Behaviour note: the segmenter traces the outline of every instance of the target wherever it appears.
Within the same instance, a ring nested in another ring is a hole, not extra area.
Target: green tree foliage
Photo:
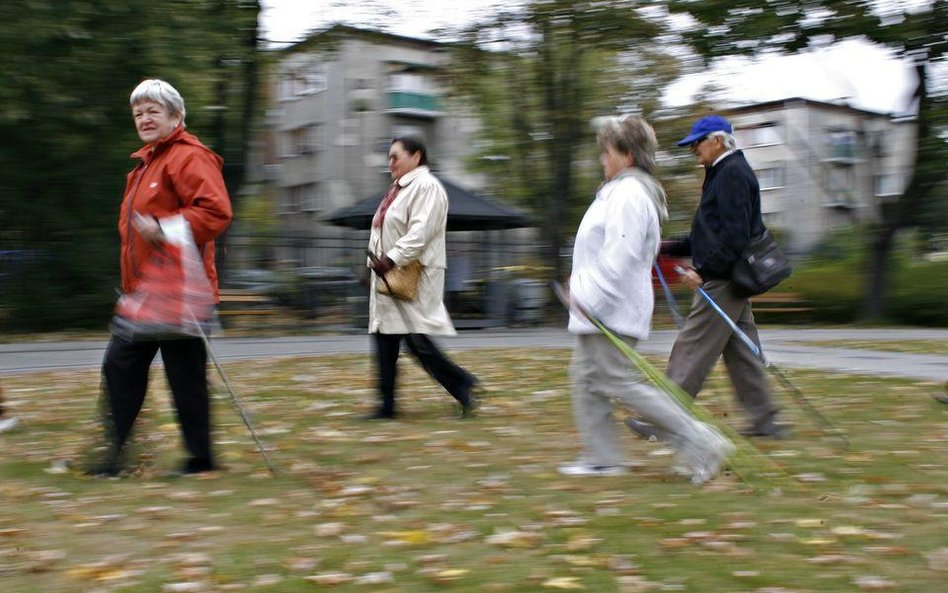
[[[862,37],[887,47],[913,61],[920,82],[916,90],[918,135],[913,174],[900,200],[884,205],[879,221],[869,229],[870,255],[868,262],[865,312],[872,318],[883,315],[894,237],[899,228],[920,224],[930,230],[944,228],[945,222],[939,215],[945,211],[946,195],[944,164],[948,157],[946,117],[948,90],[934,79],[936,72],[945,70],[945,53],[948,46],[948,2],[936,0],[922,3],[880,2],[869,0],[771,0],[765,3],[754,0],[716,0],[684,1],[675,0],[669,3],[671,10],[690,14],[698,23],[685,34],[688,42],[706,58],[773,51],[798,51],[813,43],[853,37]]]
[[[82,1],[5,0],[0,6],[0,135],[4,140],[0,148],[0,251],[0,327],[42,329],[84,326],[102,327],[110,312],[119,278],[116,219],[127,172],[134,166],[128,155],[140,146],[129,113],[128,94],[144,78],[161,77],[180,89],[187,103],[189,127],[233,165],[240,165],[249,122],[246,85],[256,59],[256,25],[259,2],[246,0],[180,0],[175,2],[86,0]],[[238,167],[228,170],[233,194],[243,170]]]
[[[525,3],[466,30],[456,49],[453,88],[475,108],[483,124],[482,144],[474,166],[491,173],[497,192],[531,208],[543,229],[544,238],[550,249],[547,259],[558,277],[562,274],[560,251],[601,178],[593,128],[589,125],[594,117],[616,113],[621,104],[641,112],[655,105],[655,88],[661,78],[651,78],[634,93],[636,81],[629,76],[629,60],[635,59],[644,72],[647,64],[656,62],[656,56],[646,51],[633,52],[646,46],[662,31],[660,25],[640,12],[650,2],[541,0]]]

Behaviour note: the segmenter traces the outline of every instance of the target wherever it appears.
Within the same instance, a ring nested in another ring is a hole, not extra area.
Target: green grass
[[[459,351],[454,357],[481,377],[492,391],[476,420],[458,421],[451,400],[408,359],[402,362],[399,393],[403,422],[376,423],[359,420],[374,401],[372,369],[368,356],[336,356],[228,364],[227,372],[283,473],[270,477],[246,430],[223,397],[214,403],[217,451],[228,470],[201,478],[165,478],[183,455],[166,388],[157,370],[135,441],[136,473],[119,480],[89,480],[72,471],[56,474],[57,461],[82,459],[94,443],[98,374],[94,371],[20,375],[4,378],[6,397],[24,425],[0,437],[0,581],[4,592],[61,593],[199,591],[478,592],[521,593],[575,589],[599,593],[647,591],[734,592],[806,592],[878,590],[926,593],[942,588],[946,565],[927,556],[944,547],[948,506],[948,407],[931,400],[936,384],[794,371],[790,378],[852,442],[842,451],[784,396],[786,416],[796,427],[788,441],[756,443],[795,480],[790,488],[753,490],[726,474],[699,489],[667,473],[671,459],[660,444],[624,439],[634,471],[618,478],[563,478],[555,468],[578,454],[566,375],[569,351]],[[741,425],[725,379],[718,375],[700,401],[723,422]]]
[[[904,340],[892,341],[870,340],[827,340],[803,341],[795,342],[801,345],[831,348],[849,348],[915,354],[933,354],[944,355],[948,350],[948,340]]]

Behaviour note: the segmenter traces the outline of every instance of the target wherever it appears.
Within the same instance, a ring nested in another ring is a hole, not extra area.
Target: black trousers
[[[397,363],[403,339],[409,350],[420,363],[427,373],[437,381],[456,399],[464,406],[469,405],[471,388],[477,383],[477,378],[467,371],[450,360],[434,343],[426,334],[388,334],[374,333],[381,401],[380,413],[391,417],[395,412],[395,391],[397,375]]]
[[[191,457],[188,463],[196,467],[211,467],[212,463],[210,428],[210,404],[206,372],[207,354],[203,341],[197,338],[133,342],[113,335],[106,350],[102,369],[111,423],[109,436],[116,453],[120,453],[127,441],[137,417],[143,405],[149,380],[149,368],[156,354],[160,350],[185,445]]]

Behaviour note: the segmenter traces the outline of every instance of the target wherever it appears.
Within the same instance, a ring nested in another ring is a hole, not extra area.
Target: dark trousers
[[[451,361],[434,343],[429,337],[423,334],[387,334],[373,333],[376,350],[376,361],[378,366],[379,388],[382,401],[380,411],[382,415],[392,416],[395,412],[395,391],[397,375],[397,363],[403,339],[409,350],[420,363],[427,373],[437,381],[456,399],[464,406],[470,405],[470,390],[477,382],[477,378]]]
[[[206,372],[207,354],[203,341],[196,338],[133,342],[113,335],[106,351],[102,369],[111,423],[110,439],[116,453],[120,453],[127,441],[137,417],[143,405],[149,380],[149,368],[156,354],[160,350],[185,445],[191,457],[188,463],[198,468],[212,465],[210,429],[210,405]]]

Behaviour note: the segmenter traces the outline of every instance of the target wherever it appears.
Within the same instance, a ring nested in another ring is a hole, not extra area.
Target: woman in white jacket
[[[389,167],[393,183],[378,207],[372,223],[368,250],[373,254],[368,263],[373,270],[369,311],[369,331],[374,340],[379,377],[380,405],[370,419],[391,419],[395,417],[395,391],[399,350],[403,340],[428,373],[434,378],[460,403],[463,416],[471,415],[477,403],[473,393],[478,379],[448,359],[428,336],[435,335],[456,335],[443,301],[446,260],[445,241],[448,201],[444,187],[431,173],[427,165],[427,151],[421,139],[409,136],[394,139],[389,149]],[[410,301],[397,300],[376,290],[381,278],[392,269],[418,260],[423,266],[417,297]]]
[[[643,418],[664,428],[681,452],[676,469],[688,474],[696,484],[714,477],[732,445],[714,429],[694,419],[671,396],[653,387],[586,317],[584,311],[598,319],[631,346],[648,337],[654,303],[651,270],[660,246],[660,224],[667,216],[665,192],[652,176],[657,142],[653,128],[642,118],[629,116],[622,119],[609,118],[597,134],[605,180],[583,218],[575,238],[570,285],[571,307],[568,330],[578,336],[571,365],[574,417],[584,446],[579,461],[558,468],[565,475],[616,475],[626,471],[616,442],[617,430],[612,415],[614,398]]]

